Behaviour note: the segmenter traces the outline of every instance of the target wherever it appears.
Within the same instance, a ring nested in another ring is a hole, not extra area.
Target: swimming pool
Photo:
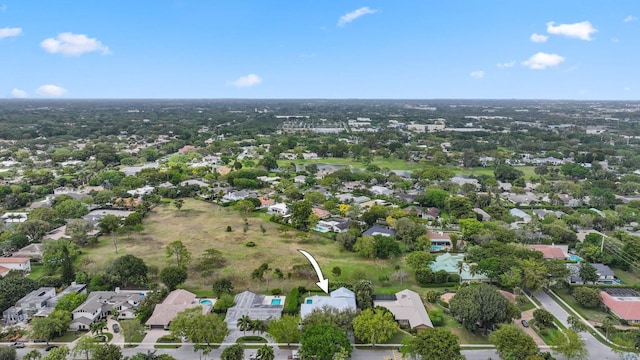
[[[437,252],[439,251],[443,251],[444,249],[443,247],[436,245],[432,245],[431,247],[431,251]]]
[[[576,255],[573,255],[573,254],[569,256],[569,260],[579,262],[584,260],[580,257]]]
[[[307,299],[306,302],[306,304],[312,304],[312,299]]]
[[[200,304],[207,305],[213,305],[212,301],[207,299],[202,299],[204,300],[200,300]]]
[[[281,305],[281,299],[272,299],[271,301],[271,305]]]
[[[320,232],[324,233],[329,231],[329,229],[319,225],[317,225],[314,230]]]

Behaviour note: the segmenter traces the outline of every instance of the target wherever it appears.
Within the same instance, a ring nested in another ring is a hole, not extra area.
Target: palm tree
[[[106,320],[101,320],[96,322],[95,322],[90,325],[90,330],[92,334],[96,334],[97,333],[101,334],[103,333],[103,329],[105,328],[107,323]]]
[[[274,351],[272,347],[265,344],[259,348],[258,347],[257,354],[257,360],[274,360],[275,356]]]
[[[605,330],[605,334],[608,339],[610,334],[610,333],[615,327],[613,326],[617,324],[617,322],[613,317],[609,316],[608,316],[603,319],[602,324],[602,328]]]
[[[255,319],[257,320],[251,320],[251,326],[250,328],[254,334],[257,332],[261,334],[265,331],[267,330],[267,325],[264,321]]]
[[[23,359],[28,360],[39,360],[42,358],[42,354],[38,351],[39,350],[33,349],[24,356]]]
[[[249,317],[248,315],[242,315],[237,321],[237,323],[238,329],[244,332],[244,336],[246,336],[246,332],[247,330],[251,330],[252,326],[252,321]]]

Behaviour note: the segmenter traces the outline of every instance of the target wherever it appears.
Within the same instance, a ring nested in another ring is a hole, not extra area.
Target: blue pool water
[[[436,245],[432,245],[431,248],[431,250],[436,252],[439,251],[443,251],[444,249],[443,247]]]
[[[328,232],[328,229],[324,227],[318,225],[315,227],[315,231],[322,232]]]
[[[583,260],[582,258],[576,255],[570,255],[569,258],[569,260],[579,262]]]
[[[309,300],[306,300],[306,304],[312,304],[312,300],[311,299],[307,299]]]
[[[280,305],[281,303],[281,299],[272,299],[271,301],[271,305]]]
[[[205,299],[201,300],[200,299],[200,304],[207,305],[211,305],[213,304],[211,300]]]

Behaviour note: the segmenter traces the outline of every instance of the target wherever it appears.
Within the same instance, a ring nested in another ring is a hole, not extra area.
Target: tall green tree
[[[252,325],[252,321],[248,315],[242,315],[237,321],[236,325],[240,331],[243,331],[243,333],[246,337],[246,332],[247,330],[251,330]]]
[[[68,355],[70,354],[70,349],[65,345],[58,347],[51,350],[43,359],[44,360],[66,360]]]
[[[106,270],[106,274],[113,286],[121,286],[126,288],[130,285],[136,285],[141,286],[147,284],[147,278],[148,268],[143,259],[142,259],[129,254],[118,258],[108,265]]]
[[[373,283],[369,280],[359,280],[354,286],[353,290],[355,294],[357,307],[360,309],[369,309],[373,307],[373,300],[374,290]]]
[[[134,338],[141,338],[145,333],[145,329],[144,325],[140,323],[139,319],[129,319],[120,321],[120,326],[125,339],[130,344]]]
[[[202,313],[202,307],[198,306],[179,313],[171,323],[169,327],[172,335],[176,337],[187,337],[190,341],[194,343],[194,351],[200,351],[204,354],[208,354],[212,349],[211,344],[222,342],[228,334],[227,324],[219,317],[215,314],[211,313],[204,315]]]
[[[122,360],[123,358],[122,352],[120,347],[116,345],[110,344],[104,344],[96,347],[93,353],[93,359],[108,360]]]
[[[305,328],[300,340],[301,345],[300,356],[302,360],[314,359],[317,360],[332,360],[336,353],[346,350],[350,356],[352,349],[350,342],[344,330],[328,325],[316,325]]]
[[[176,266],[181,267],[186,267],[186,263],[191,259],[191,254],[185,245],[181,241],[177,240],[168,244],[165,249],[167,257],[172,258],[170,257],[175,257],[176,261]]]
[[[570,329],[566,329],[563,333],[558,331],[551,341],[551,346],[553,351],[562,355],[568,360],[580,360],[589,358],[589,353],[585,346],[585,342],[580,337],[577,331]]]
[[[476,286],[470,286],[460,289],[450,301],[450,310],[452,315],[465,326],[468,330],[473,331],[478,327],[486,329],[495,324],[510,321],[518,316],[517,309],[500,294],[495,287],[485,284],[481,284]]]
[[[79,338],[75,343],[72,352],[73,357],[83,356],[86,357],[86,360],[90,360],[94,351],[98,345],[96,343],[96,339],[90,336],[84,335]]]
[[[378,307],[374,309],[369,308],[364,310],[354,319],[353,323],[354,333],[355,337],[366,343],[370,343],[374,346],[379,343],[384,343],[392,338],[398,329],[393,314],[384,308]]]
[[[458,337],[448,330],[440,328],[429,328],[419,331],[414,337],[406,337],[401,348],[402,355],[418,356],[423,360],[439,360],[443,359],[458,360],[464,359],[464,356],[460,354],[461,349]]]
[[[274,360],[275,358],[274,348],[266,344],[257,349],[256,358],[258,360]]]
[[[294,203],[291,206],[291,215],[290,219],[293,226],[299,229],[303,229],[308,227],[309,223],[309,218],[312,213],[312,205],[310,201],[306,200],[302,200]]]
[[[161,271],[159,275],[160,279],[167,287],[169,291],[175,290],[179,285],[184,283],[187,279],[188,274],[186,269],[182,267],[174,266],[168,266]]]
[[[590,263],[586,262],[582,262],[580,265],[579,275],[582,279],[584,283],[595,283],[599,278],[599,274],[598,276],[597,269]]]
[[[115,250],[116,254],[118,254],[117,241],[115,236],[117,231],[120,226],[120,218],[111,214],[107,214],[97,223],[101,233],[107,235],[111,234],[112,240]]]
[[[538,347],[533,339],[521,329],[509,324],[502,324],[499,329],[492,332],[489,337],[489,341],[495,345],[501,359],[510,360],[524,360],[528,357],[538,353]]]
[[[298,342],[300,338],[300,333],[298,329],[299,323],[299,319],[297,316],[289,315],[284,315],[279,319],[273,320],[269,322],[268,326],[267,331],[278,343],[287,343],[287,345]]]
[[[244,349],[242,345],[238,344],[234,344],[234,345],[227,346],[223,351],[221,355],[221,360],[243,360],[244,358]]]

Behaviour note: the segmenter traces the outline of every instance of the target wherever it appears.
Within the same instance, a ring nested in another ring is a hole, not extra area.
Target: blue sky
[[[640,3],[636,0],[547,0],[525,1],[499,0],[396,0],[390,1],[246,0],[182,0],[178,1],[148,0],[0,0],[0,97],[129,98],[387,98],[391,99],[474,98],[561,99],[640,99]]]

